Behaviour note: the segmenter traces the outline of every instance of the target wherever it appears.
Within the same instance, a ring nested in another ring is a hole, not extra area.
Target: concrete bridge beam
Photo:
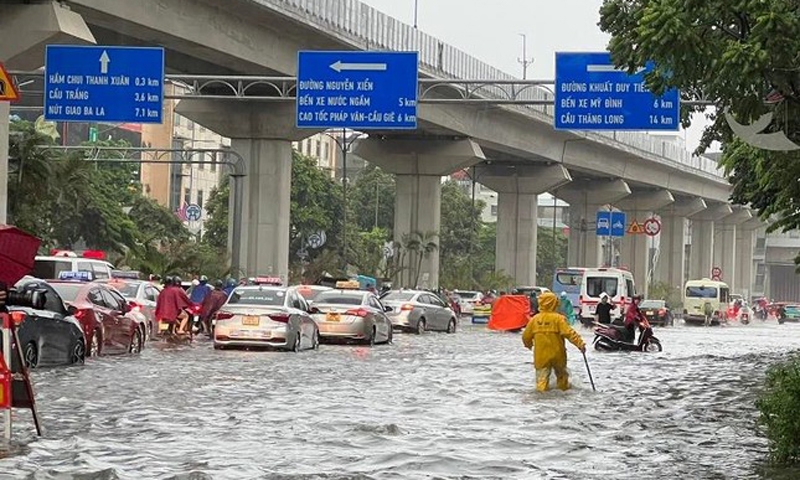
[[[480,147],[470,139],[452,140],[409,138],[369,138],[359,142],[355,149],[355,154],[379,166],[384,170],[396,175],[397,194],[395,208],[394,231],[395,241],[402,244],[410,236],[419,235],[423,236],[439,235],[441,222],[441,177],[483,161],[485,157]],[[419,253],[409,252],[405,259],[406,264],[396,280],[398,286],[433,288],[439,287],[439,248],[423,257],[420,268]],[[438,245],[440,239],[431,237]]]
[[[690,217],[692,229],[689,269],[690,273],[690,279],[695,279],[710,278],[712,270],[714,266],[715,234],[715,221],[716,221],[732,214],[733,210],[729,204],[716,204]]]
[[[601,244],[595,232],[596,212],[602,208],[607,209],[609,204],[614,204],[631,194],[631,189],[624,180],[585,180],[574,182],[555,191],[555,196],[570,204],[570,228],[568,262],[568,266],[575,267],[596,267],[602,265],[600,258]]]
[[[741,286],[737,284],[737,270],[742,263],[748,263],[753,261],[753,251],[744,251],[737,242],[738,234],[738,226],[752,219],[752,214],[749,209],[735,206],[732,214],[725,217],[715,224],[715,236],[714,265],[722,269],[722,280],[729,284],[732,292],[737,293]]]
[[[686,249],[686,239],[688,228],[688,221],[687,217],[698,214],[708,208],[706,203],[701,197],[683,200],[679,200],[663,209],[661,213],[662,230],[660,238],[660,255],[655,270],[656,279],[660,282],[667,284],[674,288],[682,289],[685,281]]]
[[[245,158],[248,174],[241,183],[243,192],[232,191],[231,201],[241,194],[241,231],[230,230],[229,246],[238,245],[240,254],[238,274],[243,276],[272,275],[288,281],[289,269],[290,207],[292,164],[292,141],[300,140],[314,132],[297,129],[294,124],[294,105],[274,104],[266,105],[209,100],[182,100],[176,108],[176,112],[224,136],[231,138],[232,148]],[[231,218],[230,225],[234,225],[236,219]]]
[[[561,165],[537,167],[533,166],[517,167],[482,167],[475,170],[478,181],[498,193],[498,211],[496,253],[496,270],[514,278],[517,285],[536,285],[538,238],[538,195],[571,182],[570,173]]]

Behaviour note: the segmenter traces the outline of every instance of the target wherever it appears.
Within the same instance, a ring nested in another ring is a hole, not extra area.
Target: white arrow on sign
[[[107,51],[104,50],[101,55],[99,60],[100,62],[101,68],[100,70],[102,74],[107,74],[108,72],[108,64],[110,63],[110,59],[108,53],[107,55]]]
[[[586,69],[587,73],[628,73],[624,70],[620,69],[613,65],[603,64],[587,64]],[[644,68],[640,68],[633,74],[638,74],[646,70]]]
[[[348,71],[387,71],[387,63],[345,63],[338,61],[330,65],[330,68],[337,72]]]

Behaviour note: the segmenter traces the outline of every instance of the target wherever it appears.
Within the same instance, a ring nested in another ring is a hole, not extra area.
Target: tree
[[[209,245],[218,249],[226,249],[228,244],[229,208],[230,194],[231,192],[229,176],[225,176],[222,180],[219,186],[212,189],[206,207],[208,218],[204,224],[205,230],[203,237],[203,241]]]
[[[796,144],[800,138],[800,47],[800,4],[792,0],[749,0],[734,2],[723,0],[690,1],[680,0],[605,0],[601,10],[600,27],[612,36],[609,46],[615,63],[630,70],[636,69],[652,59],[658,67],[647,77],[649,86],[658,93],[670,87],[679,88],[685,98],[710,100],[719,112],[729,111],[742,123],[750,123],[767,113],[773,114],[773,121],[762,130],[766,133],[784,132]],[[776,217],[778,221],[771,228],[786,230],[800,228],[800,217],[797,213],[798,186],[795,180],[800,172],[800,152],[779,152],[756,149],[734,138],[722,115],[712,113],[707,116],[715,122],[706,130],[699,152],[704,151],[714,139],[723,142],[723,164],[734,188],[732,200],[737,203],[753,205],[762,218]],[[689,124],[691,109],[683,108],[684,126]]]
[[[556,269],[565,266],[567,261],[568,239],[559,229],[545,228],[538,228],[537,243],[537,284],[548,287],[553,284],[553,276]]]
[[[396,185],[394,175],[385,172],[376,166],[369,164],[357,178],[348,194],[348,203],[353,207],[352,212],[353,223],[358,230],[362,232],[370,231],[374,228],[381,228],[391,236],[393,232],[395,198],[396,194]]]
[[[473,288],[477,281],[476,277],[482,271],[472,268],[475,258],[483,254],[478,244],[479,233],[484,226],[480,218],[485,205],[483,201],[478,201],[473,205],[471,197],[456,182],[448,181],[442,185],[441,200],[441,223],[439,239],[440,261],[440,283],[451,288]],[[494,245],[491,249],[492,257],[494,252]],[[490,269],[494,269],[493,259]]]

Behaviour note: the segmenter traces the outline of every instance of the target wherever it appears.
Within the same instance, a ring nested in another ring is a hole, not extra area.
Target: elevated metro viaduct
[[[478,179],[500,194],[496,267],[512,274],[519,284],[534,284],[536,279],[537,195],[548,191],[570,203],[573,223],[570,235],[569,266],[599,266],[600,241],[575,225],[593,224],[596,210],[619,205],[636,215],[658,213],[664,220],[662,239],[665,253],[654,276],[673,285],[682,284],[685,258],[682,240],[690,218],[692,227],[691,271],[694,276],[705,276],[713,264],[747,265],[753,263],[735,245],[748,243],[740,232],[753,230],[750,212],[729,206],[730,187],[711,160],[690,156],[646,135],[616,132],[587,134],[554,130],[550,108],[462,101],[448,104],[421,104],[418,112],[419,128],[411,133],[374,132],[357,146],[355,153],[399,176],[394,235],[440,230],[440,176],[475,165],[480,172]],[[168,72],[220,75],[296,75],[298,50],[419,50],[421,78],[511,80],[507,75],[438,40],[354,0],[342,0],[334,4],[325,0],[231,0],[223,5],[210,0],[139,1],[115,0],[33,0],[31,4],[0,5],[0,29],[15,41],[0,46],[0,60],[15,70],[41,67],[45,43],[88,42],[115,45],[160,45],[166,47]],[[180,101],[178,112],[232,140],[232,146],[249,161],[240,239],[243,273],[288,275],[289,215],[291,143],[317,132],[295,129],[293,103],[199,98]],[[641,284],[649,271],[649,253],[638,239],[623,244],[623,259]],[[464,96],[464,89],[449,83],[425,93],[431,99],[455,99]],[[438,285],[438,253],[422,262],[431,288]],[[486,86],[478,95],[501,97],[507,94],[501,88]],[[542,89],[529,89],[524,95],[544,100],[552,97]],[[48,23],[48,32],[42,32],[43,14],[69,20]],[[735,290],[737,274],[729,278]]]

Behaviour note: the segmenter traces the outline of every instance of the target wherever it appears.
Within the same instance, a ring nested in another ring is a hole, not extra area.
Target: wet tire
[[[373,326],[372,330],[371,331],[370,337],[367,339],[366,344],[371,347],[375,346],[376,342],[377,331],[376,327]]]
[[[314,350],[318,350],[320,345],[320,334],[318,329],[315,329],[312,340],[312,349]]]
[[[70,360],[70,364],[82,364],[85,362],[86,352],[86,348],[84,339],[79,339],[75,346],[73,348]]]
[[[393,342],[393,329],[391,325],[390,326],[388,332],[388,334],[386,344],[392,344]]]
[[[664,351],[663,350],[662,346],[659,341],[655,340],[650,340],[645,348],[646,353],[647,352],[652,352],[652,353]]]
[[[301,334],[299,331],[296,336],[291,350],[296,353],[300,352],[301,346]]]
[[[447,331],[448,334],[452,334],[456,333],[457,324],[455,318],[451,318],[448,324]]]
[[[93,333],[88,353],[87,354],[88,357],[96,357],[101,355],[102,351],[102,336],[99,329]]]
[[[25,347],[23,351],[23,357],[26,364],[28,368],[37,368],[39,361],[39,353],[38,348],[34,342],[29,342]]]
[[[133,354],[137,354],[141,352],[143,340],[142,339],[142,332],[140,328],[136,328],[132,337],[131,340],[128,351]]]
[[[426,322],[424,318],[421,318],[418,322],[417,324],[415,333],[419,335],[424,334],[426,329]]]

